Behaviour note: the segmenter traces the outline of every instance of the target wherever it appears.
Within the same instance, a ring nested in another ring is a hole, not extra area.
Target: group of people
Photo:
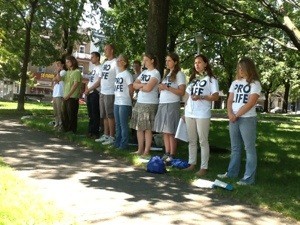
[[[85,91],[89,120],[88,127],[88,136],[105,145],[112,145],[118,149],[124,150],[128,148],[130,132],[130,128],[136,131],[138,147],[134,154],[145,156],[149,156],[153,138],[153,132],[162,133],[165,151],[163,158],[166,162],[171,162],[177,151],[177,141],[175,134],[181,117],[187,125],[189,157],[188,161],[189,167],[185,170],[194,170],[197,163],[197,142],[200,142],[201,156],[200,168],[195,175],[202,176],[208,172],[208,166],[210,151],[208,139],[210,124],[212,102],[219,100],[219,88],[218,81],[212,70],[208,58],[202,54],[195,56],[193,70],[187,83],[185,74],[181,71],[179,56],[175,53],[168,53],[165,60],[166,70],[162,76],[158,69],[158,62],[156,56],[150,53],[144,53],[143,58],[144,71],[139,61],[135,61],[133,67],[136,73],[132,75],[129,71],[129,59],[124,55],[115,56],[115,48],[111,43],[104,46],[104,52],[106,59],[103,64],[100,64],[100,54],[96,52],[91,53],[91,61],[94,65],[94,69],[88,76],[89,81],[86,86]],[[231,144],[231,159],[226,173],[217,175],[219,178],[232,177],[238,177],[240,170],[242,152],[244,144],[246,152],[246,166],[244,176],[237,184],[244,185],[253,184],[255,180],[257,161],[255,144],[256,140],[256,126],[257,122],[255,106],[261,91],[260,83],[254,62],[250,58],[244,57],[237,64],[236,78],[230,87],[227,104],[227,112],[229,120],[229,129]],[[70,56],[66,58],[67,71],[63,67],[63,62],[57,62],[58,74],[54,88],[64,82],[64,93],[59,102],[53,94],[54,111],[56,116],[55,125],[66,131],[77,132],[78,101],[80,94],[80,86],[82,77],[74,57]],[[181,100],[185,96],[184,116],[180,114]],[[58,116],[57,109],[63,104],[62,118]],[[104,134],[99,138],[101,128]]]

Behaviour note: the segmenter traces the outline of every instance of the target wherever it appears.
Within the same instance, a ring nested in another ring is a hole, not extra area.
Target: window
[[[79,49],[79,53],[85,53],[85,47],[86,46],[80,45]]]
[[[42,73],[44,73],[46,71],[46,67],[44,66],[40,67],[38,67],[37,72]]]

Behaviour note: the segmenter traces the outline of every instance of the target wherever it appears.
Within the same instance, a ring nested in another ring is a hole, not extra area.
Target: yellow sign
[[[41,76],[41,78],[52,79],[55,77],[55,74],[46,73],[42,73]]]

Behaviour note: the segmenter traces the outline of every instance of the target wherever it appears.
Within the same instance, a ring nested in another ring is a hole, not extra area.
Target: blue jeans
[[[116,131],[115,144],[113,145],[118,148],[125,149],[128,147],[129,133],[129,124],[128,124],[132,109],[132,106],[124,105],[114,105],[114,112]]]
[[[257,117],[240,117],[237,121],[233,123],[229,122],[229,128],[231,144],[231,157],[227,173],[228,177],[238,177],[240,170],[242,151],[243,145],[244,143],[246,154],[246,161],[245,172],[242,181],[247,182],[245,183],[251,184],[255,182],[255,179],[257,164],[256,141]]]

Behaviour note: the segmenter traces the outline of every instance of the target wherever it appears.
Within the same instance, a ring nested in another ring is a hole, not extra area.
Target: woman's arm
[[[255,106],[259,97],[259,95],[255,93],[251,94],[249,96],[248,102],[239,109],[235,116],[238,117],[242,116],[243,115],[247,112],[254,106]]]
[[[141,86],[140,91],[147,92],[151,92],[155,86],[158,82],[158,79],[153,77],[151,78],[150,78],[149,82],[145,84],[142,84],[142,88]]]

